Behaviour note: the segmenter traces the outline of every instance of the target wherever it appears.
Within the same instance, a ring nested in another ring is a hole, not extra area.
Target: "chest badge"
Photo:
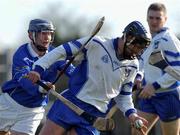
[[[108,63],[109,59],[108,55],[105,55],[101,57],[101,59],[104,63]]]

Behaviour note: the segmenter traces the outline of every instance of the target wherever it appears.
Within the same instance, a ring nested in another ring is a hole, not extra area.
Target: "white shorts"
[[[21,105],[16,102],[6,93],[2,93],[1,95],[0,93],[0,131],[9,131],[13,130],[19,132],[25,133],[30,135],[34,135],[40,123],[43,118],[44,114],[45,111],[43,107],[32,108],[28,108]]]

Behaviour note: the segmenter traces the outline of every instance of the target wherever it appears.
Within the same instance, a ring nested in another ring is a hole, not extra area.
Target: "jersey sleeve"
[[[58,46],[59,47],[57,47],[50,52],[45,55],[38,60],[34,63],[33,68],[34,70],[40,73],[47,69],[48,68],[54,63],[59,60],[67,60],[71,58],[72,56],[76,55],[79,50],[80,49],[82,45],[84,45],[85,42],[87,38],[88,37],[76,40],[71,41]],[[79,55],[78,56],[83,54],[86,50],[86,48],[83,48],[81,52],[77,54]],[[77,57],[80,59],[84,58],[83,57],[82,55],[81,57]]]
[[[161,39],[159,43],[160,44],[158,49],[163,51],[163,53],[169,65],[170,66],[175,70],[178,72],[180,72],[180,43],[177,38],[172,36],[172,35],[166,37]],[[154,88],[157,89],[161,88],[164,89],[170,88],[172,86],[176,83],[177,83],[177,80],[169,74],[165,72],[163,72],[162,76],[153,83]]]
[[[133,65],[130,69],[130,71],[127,71],[129,75],[125,81],[124,82],[122,88],[121,86],[120,94],[115,98],[116,104],[117,102],[117,106],[124,114],[124,115],[128,117],[131,113],[136,113],[136,109],[134,107],[132,96],[132,89],[134,84],[134,80],[137,74],[137,73],[138,68],[136,64],[134,67]]]
[[[17,81],[19,83],[20,87],[21,87],[28,93],[32,95],[35,95],[40,94],[38,90],[39,88],[39,86],[37,85],[32,84],[32,83],[28,78],[27,80],[26,76],[29,72],[31,69],[31,64],[30,66],[31,60],[26,57],[25,58],[19,57],[16,53],[13,57],[13,61],[12,74],[13,80]]]
[[[87,42],[89,38],[90,37],[84,37],[79,39],[71,41],[70,41],[61,45],[60,45],[54,49],[53,50],[42,57],[34,63],[33,68],[36,71],[40,73],[47,69],[48,68],[54,63],[59,60],[67,60],[71,58],[73,56],[78,56],[73,60],[78,61],[82,61],[84,59],[84,55],[89,48],[95,46],[92,38],[89,42]],[[80,52],[78,51],[81,50]]]

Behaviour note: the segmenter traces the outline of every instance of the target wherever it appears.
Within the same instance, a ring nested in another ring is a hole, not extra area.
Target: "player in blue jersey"
[[[48,92],[41,87],[37,85],[33,85],[31,81],[24,77],[28,72],[32,70],[32,65],[41,57],[55,48],[51,46],[52,41],[53,43],[55,29],[52,23],[48,21],[41,19],[35,19],[30,21],[28,32],[30,40],[30,42],[22,45],[17,49],[13,56],[12,69],[12,80],[5,82],[2,86],[2,93],[0,96],[0,135],[10,134],[13,135],[34,135],[36,130],[42,119],[44,114],[44,107],[48,102]],[[66,62],[64,61],[58,61],[50,66],[47,70],[43,72],[42,77],[43,82],[47,84],[49,87],[53,88],[52,83],[56,78],[58,71],[62,69]],[[65,71],[69,77],[72,71],[73,71],[74,67],[70,67]]]
[[[73,127],[77,135],[95,135],[100,133],[91,125],[97,117],[105,117],[108,111],[108,106],[112,99],[114,98],[118,107],[129,119],[132,124],[138,119],[143,121],[144,125],[146,125],[147,121],[141,117],[137,116],[132,100],[132,88],[135,76],[138,70],[138,61],[136,58],[142,51],[145,48],[149,45],[151,39],[148,33],[141,23],[137,21],[133,21],[124,28],[123,36],[119,38],[109,39],[98,36],[95,36],[82,51],[78,55],[75,60],[80,61],[80,63],[76,68],[73,73],[70,79],[69,85],[69,89],[63,92],[62,95],[63,96],[78,106],[90,115],[86,116],[82,115],[80,116],[59,100],[55,101],[47,116],[47,120],[45,125],[39,134],[44,135],[63,135],[65,131],[70,129]],[[34,83],[40,79],[41,73],[55,62],[60,59],[65,59],[77,53],[79,49],[86,41],[89,37],[85,37],[80,39],[66,43],[58,47],[35,62],[34,67],[34,71],[31,71],[28,75],[30,80]]]
[[[179,72],[180,72],[180,41],[176,37],[165,25],[167,18],[167,13],[165,5],[161,3],[152,3],[149,7],[147,11],[147,20],[150,30],[152,36],[152,40],[151,44],[145,52],[143,53],[141,61],[143,63],[144,75],[142,86],[143,87],[142,91],[139,95],[140,99],[139,100],[140,111],[137,113],[148,120],[148,128],[147,133],[151,130],[152,126],[154,126],[158,119],[160,119],[160,123],[163,135],[179,135],[180,129],[180,97],[179,93],[180,89],[179,81],[178,81],[170,75],[162,70],[156,67],[149,64],[149,57],[152,52],[160,51],[161,50],[164,54],[170,66]],[[132,135],[136,135],[135,131],[133,131]]]

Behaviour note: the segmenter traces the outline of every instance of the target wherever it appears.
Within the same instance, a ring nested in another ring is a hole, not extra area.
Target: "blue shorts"
[[[67,106],[59,100],[56,100],[52,106],[49,112],[48,113],[47,118],[54,122],[58,125],[62,127],[67,130],[71,129],[72,127],[75,128],[76,131],[78,135],[98,135],[101,133],[93,127],[92,124],[91,124],[82,117],[78,115]],[[63,96],[70,100],[72,102],[79,106],[84,110],[90,114],[92,114],[97,117],[99,116],[104,117],[105,115],[106,114],[99,111],[93,106],[84,102],[83,102],[79,100],[74,96],[70,94],[67,92],[68,93],[63,93]]]
[[[177,91],[170,91],[172,92],[158,93],[157,96],[154,96],[150,99],[139,99],[138,101],[139,105],[139,109],[144,112],[150,113],[154,113],[158,115],[162,121],[166,122],[175,120],[179,118],[180,118],[180,100],[179,95]]]
[[[76,131],[78,135],[99,135],[99,132],[89,123],[81,117],[79,116],[65,105],[60,100],[56,100],[55,102],[48,113],[47,118],[56,123],[58,125],[66,129],[67,130],[71,129],[72,127],[75,128]]]

